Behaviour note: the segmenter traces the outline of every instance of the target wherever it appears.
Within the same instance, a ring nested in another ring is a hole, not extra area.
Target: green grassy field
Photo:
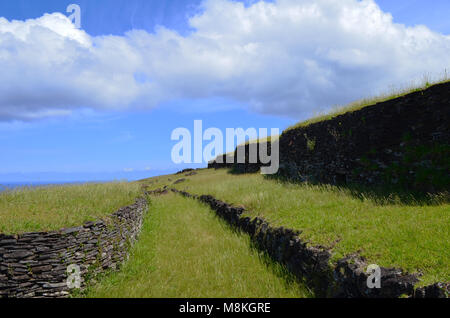
[[[143,230],[137,243],[132,250],[130,258],[120,271],[108,274],[88,290],[86,296],[107,298],[114,297],[125,298],[132,297],[136,298],[147,297],[181,298],[218,297],[222,298],[237,297],[247,298],[252,297],[309,297],[309,293],[305,288],[298,284],[278,265],[274,264],[263,255],[252,248],[248,237],[233,231],[208,208],[196,201],[172,194],[158,197],[152,197],[149,212],[145,218]]]
[[[74,226],[109,215],[119,208],[132,203],[141,194],[141,185],[148,185],[149,191],[166,185],[197,194],[210,194],[226,202],[245,207],[249,216],[262,216],[274,226],[283,226],[303,231],[300,237],[313,245],[324,245],[332,247],[333,261],[353,252],[358,252],[372,263],[388,267],[397,267],[422,275],[420,285],[450,281],[450,205],[445,193],[428,201],[406,201],[394,195],[383,199],[333,186],[285,183],[256,174],[236,175],[224,170],[203,169],[193,176],[177,175],[161,176],[132,183],[116,183],[45,187],[8,191],[0,194],[0,233],[16,233],[57,229]],[[273,263],[251,247],[250,240],[246,235],[234,232],[208,208],[200,203],[173,194],[154,198],[139,240],[121,271],[107,275],[88,290],[88,297],[307,297],[311,295],[304,287],[294,282],[282,267]],[[174,186],[174,182],[182,177],[186,180]]]
[[[348,190],[332,186],[319,186],[304,184],[288,184],[264,178],[261,174],[234,175],[221,168],[220,170],[201,170],[197,175],[189,177],[179,176],[163,176],[143,181],[153,188],[167,185],[196,194],[210,194],[226,202],[245,207],[251,217],[262,216],[275,226],[283,226],[304,231],[300,237],[315,245],[333,246],[334,260],[350,253],[359,252],[372,263],[389,267],[399,267],[413,273],[422,273],[421,284],[433,283],[439,281],[450,281],[450,204],[445,200],[436,199],[432,205],[413,201],[406,203],[394,196],[384,200],[362,195],[357,197]],[[178,178],[187,178],[185,182],[175,185],[170,184]]]
[[[65,227],[79,226],[87,221],[93,221],[111,214],[121,207],[134,203],[135,199],[141,194],[140,187],[137,183],[116,182],[111,183],[53,186],[30,188],[22,188],[0,192],[0,234],[14,234],[26,232],[58,230]]]

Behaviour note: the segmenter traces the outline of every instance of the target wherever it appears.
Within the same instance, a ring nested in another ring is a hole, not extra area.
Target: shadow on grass
[[[256,243],[250,240],[250,249],[259,255],[259,259],[266,267],[269,270],[285,282],[287,286],[293,284],[297,284],[299,287],[303,285],[303,288],[310,298],[314,298],[316,294],[320,294],[321,290],[315,290],[315,287],[309,282],[305,279],[297,276],[290,272],[288,268],[284,265],[275,260],[266,252],[260,249],[256,244]],[[240,232],[244,235],[249,235],[242,232]]]
[[[377,205],[383,206],[397,204],[412,206],[435,206],[443,204],[450,203],[450,192],[446,191],[442,191],[437,193],[426,193],[407,189],[387,184],[370,186],[361,184],[350,183],[348,184],[344,183],[334,184],[325,182],[311,181],[306,182],[291,180],[275,175],[273,176],[266,176],[266,179],[273,180],[289,184],[296,184],[300,185],[305,184],[321,187],[330,187],[335,190],[346,194],[361,201],[370,200]]]
[[[368,198],[378,205],[382,205],[401,204],[411,206],[435,206],[447,203],[450,203],[450,192],[446,191],[430,194],[432,193],[423,193],[395,187],[387,185],[370,187],[356,184],[350,184],[346,185],[340,185],[336,186],[348,192],[351,196],[363,201]]]
[[[381,206],[396,204],[400,204],[410,206],[435,206],[450,203],[450,191],[442,191],[435,193],[428,193],[416,191],[388,184],[371,186],[367,185],[352,183],[346,183],[342,182],[336,184],[311,180],[305,181],[292,179],[279,174],[273,175],[266,175],[264,179],[273,180],[286,184],[303,185],[311,185],[321,187],[325,187],[340,191],[352,197],[363,201],[368,199]],[[254,173],[258,173],[259,169],[243,169],[242,167],[228,168],[228,174],[239,175]]]
[[[249,234],[243,231],[239,228],[230,224],[214,212],[214,216],[218,222],[220,222],[225,225],[227,229],[240,236],[249,237],[249,247],[251,251],[257,255],[261,263],[270,271],[277,277],[284,281],[286,286],[294,284],[300,289],[307,293],[307,297],[311,298],[315,297],[316,292],[311,284],[304,279],[296,276],[294,273],[290,272],[286,266],[272,258],[267,252],[260,248],[258,246],[250,237]]]

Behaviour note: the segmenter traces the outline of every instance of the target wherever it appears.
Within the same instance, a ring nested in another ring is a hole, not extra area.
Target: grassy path
[[[224,169],[199,171],[195,176],[189,177],[185,182],[171,186],[198,195],[209,194],[227,203],[245,206],[249,217],[262,216],[273,226],[281,226],[303,231],[300,237],[317,245],[333,246],[334,261],[357,251],[371,263],[386,267],[399,267],[411,273],[422,273],[420,285],[426,285],[441,281],[446,282],[450,280],[450,207],[446,194],[435,196],[435,204],[428,204],[417,202],[404,202],[396,195],[384,199],[362,194],[358,197],[348,189],[325,185],[299,184],[288,184],[265,178],[259,174],[233,175]],[[175,180],[176,176],[167,176],[150,179],[154,188],[169,184],[168,178]]]
[[[287,297],[309,297],[309,293],[305,288],[294,282],[290,276],[280,266],[273,263],[253,249],[247,236],[233,231],[207,208],[196,201],[171,194],[165,196],[152,198],[152,203],[139,240],[133,249],[129,260],[119,272],[109,274],[88,290],[87,297],[163,297],[171,298],[232,297]]]

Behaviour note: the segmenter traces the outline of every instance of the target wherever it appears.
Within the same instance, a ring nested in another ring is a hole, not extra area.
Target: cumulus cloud
[[[152,33],[135,29],[122,36],[91,37],[83,31],[75,28],[63,14],[48,14],[38,19],[23,21],[10,21],[0,18],[0,120],[29,120],[43,117],[67,115],[80,108],[121,110],[131,108],[151,108],[163,102],[179,99],[206,100],[210,98],[227,98],[240,102],[257,112],[290,116],[300,116],[318,109],[377,93],[390,85],[404,83],[428,73],[438,73],[450,67],[450,36],[433,32],[424,26],[407,27],[393,22],[392,16],[381,11],[373,0],[280,0],[273,2],[259,2],[246,6],[241,3],[228,0],[208,0],[202,3],[202,12],[188,20],[194,32],[184,36],[161,26]]]
[[[91,37],[83,31],[77,29],[64,15],[56,13],[32,20],[10,22],[0,17],[0,120],[15,119],[28,120],[37,118],[70,114],[75,109],[82,108],[107,109],[129,107],[138,96],[142,95],[145,85],[137,83],[134,79],[134,74],[141,62],[142,57],[131,48],[125,37]]]

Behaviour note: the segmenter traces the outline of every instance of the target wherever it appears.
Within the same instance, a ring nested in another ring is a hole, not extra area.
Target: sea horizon
[[[91,181],[93,180],[87,181],[41,181],[19,182],[0,182],[0,192],[7,190],[13,190],[18,188],[35,187],[45,186],[66,185],[76,185],[85,184],[98,183],[121,182],[132,182],[137,180],[121,180],[115,179],[117,180],[97,180]]]
[[[175,173],[175,172],[189,167],[195,168],[199,168],[199,165],[182,165],[179,167],[173,167],[165,169],[143,170],[108,172],[70,172],[66,173],[58,172],[46,172],[18,173],[0,174],[0,190],[7,188],[14,188],[26,186],[40,186],[47,185],[70,184],[95,183],[113,182],[120,181],[131,182],[157,176]]]
[[[81,184],[87,183],[108,182],[114,182],[114,180],[110,180],[108,181],[42,181],[20,182],[0,182],[0,192],[8,189],[12,190],[13,189],[24,187],[36,187],[41,186],[60,185]]]

